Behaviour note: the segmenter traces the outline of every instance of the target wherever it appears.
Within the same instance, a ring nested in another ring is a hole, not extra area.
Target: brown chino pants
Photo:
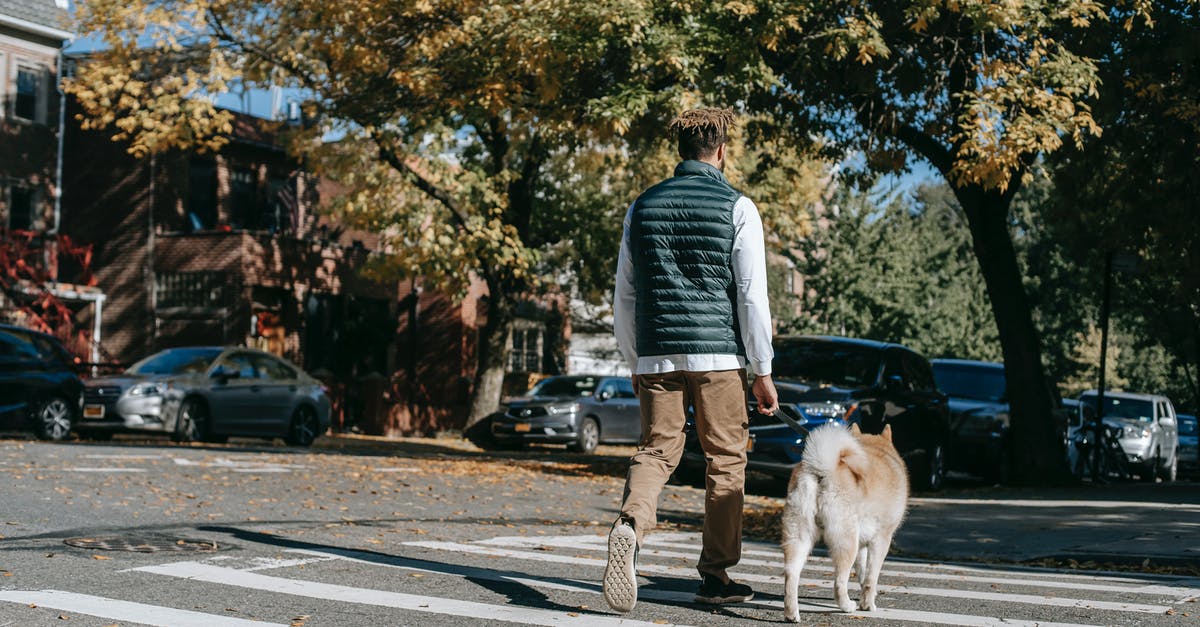
[[[638,388],[642,425],[641,445],[631,460],[621,508],[621,518],[631,519],[640,546],[645,534],[656,526],[656,511],[660,492],[680,461],[685,440],[684,431],[687,406],[694,408],[698,438],[707,459],[705,511],[701,554],[697,567],[700,572],[728,582],[726,570],[740,561],[748,425],[745,372],[738,370],[695,372],[679,371],[638,376]]]

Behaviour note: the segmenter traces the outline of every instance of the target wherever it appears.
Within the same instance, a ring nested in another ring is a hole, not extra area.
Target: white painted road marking
[[[164,627],[210,627],[214,625],[233,627],[287,627],[283,624],[263,622],[132,602],[102,597],[55,590],[29,591],[0,591],[0,600],[108,619]]]
[[[194,562],[179,562],[154,566],[141,567],[130,570],[205,582],[326,600],[393,608],[411,611],[531,625],[555,626],[562,625],[613,625],[649,627],[657,623],[629,620],[582,612],[563,612],[505,605],[498,605],[382,590],[368,589],[277,577]]]
[[[984,600],[1047,606],[1143,613],[1162,614],[1172,608],[1168,606],[1079,599],[1050,596],[920,587],[879,585],[880,592],[966,599]],[[421,541],[403,543],[408,546],[540,561],[592,566],[602,570],[606,560],[521,551],[502,548],[449,542]],[[644,564],[637,567],[639,571],[691,578],[695,576],[695,569]],[[729,573],[737,580],[782,585],[784,579],[780,576],[747,573]],[[801,585],[831,588],[833,584],[827,580],[801,579]]]
[[[390,567],[419,572],[510,582],[537,588],[600,595],[599,582],[543,577],[520,577],[497,571],[466,566],[440,565],[436,568],[417,566],[413,560],[397,557],[393,558],[347,549],[291,549],[287,552],[318,556],[326,556],[369,565]],[[1001,624],[1022,627],[1094,627],[1087,625],[1006,619],[938,612],[884,608],[879,608],[872,613],[852,612],[848,616],[948,625],[979,627]],[[694,604],[694,593],[663,590],[643,587],[638,590],[639,599],[663,601],[679,604]],[[831,602],[827,605],[800,602],[800,610],[808,614],[841,613]],[[782,610],[782,601],[751,600],[744,605]]]
[[[941,581],[954,581],[1027,587],[1056,588],[1153,595],[1173,595],[1181,597],[1179,603],[1200,593],[1200,589],[1160,585],[1140,585],[1136,587],[1116,584],[1028,579],[1027,573],[1001,570],[993,572],[1009,576],[988,576],[886,569],[881,572],[884,576]],[[597,536],[568,536],[546,537],[509,536],[480,541],[473,544],[515,548],[549,546],[582,550],[607,552],[607,546],[604,538]],[[699,558],[699,551],[682,552],[661,550],[652,548],[665,545],[647,538],[639,555],[649,556],[686,558],[693,561]],[[780,561],[771,561],[742,557],[739,566],[762,566],[781,572],[784,564]],[[833,573],[833,566],[826,564],[827,559],[811,558],[805,567],[806,571],[814,570]],[[695,544],[669,543],[668,547],[695,548]],[[762,554],[766,551],[743,551],[744,554]],[[781,550],[773,555],[781,555]]]

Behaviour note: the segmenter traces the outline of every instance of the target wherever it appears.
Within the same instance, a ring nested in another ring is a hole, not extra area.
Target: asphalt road
[[[367,447],[296,449],[246,440],[219,447],[179,446],[160,441],[50,444],[10,438],[0,444],[0,625],[253,625],[326,626],[527,624],[531,625],[750,624],[782,622],[780,551],[772,543],[750,541],[735,577],[757,589],[753,602],[714,610],[693,604],[699,539],[694,530],[702,504],[701,490],[670,485],[662,495],[662,528],[639,555],[640,601],[624,618],[609,611],[600,594],[606,532],[621,493],[624,449],[594,459],[542,451],[507,458],[479,454],[462,445],[419,441],[385,452]],[[832,611],[829,561],[820,556],[810,562],[801,591],[805,625],[1054,625],[1196,625],[1200,580],[1186,576],[1072,571],[898,557],[886,563],[878,612],[848,615]],[[916,533],[934,534],[930,520],[954,520],[945,503],[916,500],[909,520]],[[779,504],[776,497],[750,497],[747,511],[760,527]],[[950,522],[935,531],[949,543],[961,539]],[[1002,543],[1019,541],[999,533]]]

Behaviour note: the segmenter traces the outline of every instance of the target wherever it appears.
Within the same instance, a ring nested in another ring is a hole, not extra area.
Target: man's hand
[[[778,409],[778,398],[776,389],[770,375],[755,376],[752,386],[752,392],[758,403],[758,412],[764,415],[773,415]]]

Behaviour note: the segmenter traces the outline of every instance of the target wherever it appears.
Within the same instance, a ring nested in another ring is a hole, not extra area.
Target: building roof
[[[15,27],[33,31],[43,35],[66,36],[67,17],[66,4],[65,0],[0,0],[0,18],[11,18],[9,19],[0,19],[0,23]]]

